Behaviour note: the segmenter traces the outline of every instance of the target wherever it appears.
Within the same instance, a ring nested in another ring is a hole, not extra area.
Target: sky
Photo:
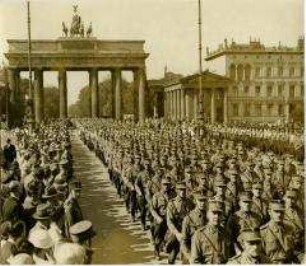
[[[62,35],[62,20],[70,25],[73,12],[72,4],[79,4],[79,12],[86,26],[92,21],[93,27],[93,36],[102,39],[112,39],[145,40],[145,51],[150,54],[147,60],[147,75],[149,79],[163,77],[165,65],[169,71],[186,75],[195,73],[198,68],[198,31],[197,16],[198,0],[31,0],[32,32],[32,39],[56,39]],[[204,55],[207,46],[211,50],[216,49],[225,38],[232,39],[239,43],[248,43],[250,37],[259,38],[265,46],[277,46],[280,40],[283,45],[296,46],[298,37],[303,34],[303,0],[202,0],[202,7],[201,11],[203,23],[202,30]],[[27,39],[27,17],[25,0],[0,0],[0,64],[6,64],[3,54],[7,49],[6,39]],[[68,103],[71,104],[77,100],[79,89],[88,84],[88,76],[86,72],[68,72]],[[45,72],[44,77],[44,85],[57,85],[57,72]],[[104,79],[108,74],[99,72],[99,78]],[[131,79],[131,75],[125,72],[124,77]]]

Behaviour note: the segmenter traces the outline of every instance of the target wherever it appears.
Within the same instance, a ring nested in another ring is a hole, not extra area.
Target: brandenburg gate
[[[68,36],[68,30],[63,21],[63,32],[66,35],[55,40],[32,40],[32,54],[31,58],[32,62],[32,68],[34,72],[34,107],[35,121],[38,123],[42,121],[44,117],[44,101],[49,99],[44,99],[43,86],[43,71],[58,71],[58,83],[60,94],[60,118],[67,118],[67,71],[89,71],[89,85],[91,92],[91,113],[92,117],[98,117],[99,112],[98,91],[98,71],[111,71],[112,75],[112,117],[116,119],[122,119],[121,78],[121,71],[132,71],[134,75],[134,82],[135,96],[134,103],[138,101],[138,105],[134,106],[135,111],[134,115],[140,122],[144,120],[145,116],[145,96],[146,84],[145,61],[148,55],[144,50],[144,40],[100,40],[91,36],[91,25],[87,32],[87,36],[84,36],[84,27],[79,16],[75,14],[71,25],[70,36]],[[19,91],[18,87],[21,71],[29,71],[28,60],[28,40],[8,40],[9,50],[5,55],[9,62],[8,71],[8,75],[10,92],[14,94]],[[75,25],[74,20],[80,23]]]

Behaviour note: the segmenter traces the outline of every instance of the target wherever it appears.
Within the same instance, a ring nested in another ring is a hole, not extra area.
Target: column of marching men
[[[194,132],[193,123],[184,123],[179,126],[153,120],[149,120],[141,125],[130,122],[122,122],[107,120],[88,120],[84,119],[75,121],[82,140],[96,155],[108,169],[110,180],[116,188],[118,195],[123,198],[133,223],[138,218],[144,230],[149,230],[156,258],[160,259],[163,253],[167,254],[169,264],[173,264],[180,257],[184,263],[216,264],[225,263],[241,264],[274,263],[301,263],[304,258],[304,181],[303,164],[288,154],[278,155],[270,151],[263,152],[258,148],[244,145],[236,141],[211,134],[200,140]]]
[[[0,196],[0,236],[1,240],[0,253],[0,264],[81,264],[90,263],[91,254],[90,243],[93,233],[91,221],[84,220],[77,199],[77,195],[80,188],[79,182],[74,177],[73,172],[70,136],[66,122],[54,122],[49,124],[43,124],[35,131],[31,132],[25,128],[16,132],[17,142],[17,148],[9,138],[4,148],[4,160],[2,164],[2,170]]]

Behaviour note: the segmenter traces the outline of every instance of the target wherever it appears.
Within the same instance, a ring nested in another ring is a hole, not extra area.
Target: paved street
[[[122,200],[116,196],[115,190],[110,184],[106,170],[99,161],[81,142],[77,137],[74,137],[72,143],[72,150],[74,158],[74,168],[76,176],[80,178],[82,183],[82,189],[80,202],[85,218],[91,220],[97,233],[93,241],[93,246],[94,252],[93,259],[93,263],[114,264],[139,263],[158,263],[154,259],[152,246],[149,239],[149,234],[142,231],[139,222],[131,224]]]

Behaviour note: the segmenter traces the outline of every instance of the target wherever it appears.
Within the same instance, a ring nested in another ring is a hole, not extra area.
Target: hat
[[[271,210],[278,211],[283,211],[285,210],[284,201],[282,200],[274,200],[272,201],[271,201],[269,206]]]
[[[14,178],[14,172],[13,170],[9,170],[9,172],[8,170],[2,179],[1,178],[1,183],[5,184],[6,183],[7,183]]]
[[[33,219],[34,218],[37,220],[45,220],[50,218],[50,205],[45,203],[41,204],[40,204],[36,207],[36,211],[33,215]]]
[[[35,264],[34,259],[33,261],[33,257],[26,253],[19,253],[18,255],[12,256],[7,259],[7,262],[12,265],[26,265]]]
[[[14,180],[10,182],[8,186],[10,192],[19,191],[20,187],[20,183],[18,181]]]
[[[54,257],[56,261],[56,264],[66,264],[64,265],[71,264],[84,264],[85,262],[86,255],[86,251],[84,247],[79,244],[75,243],[60,243],[55,246],[54,253]]]
[[[171,183],[169,179],[167,178],[163,178],[161,182],[163,184],[170,184]]]
[[[186,186],[185,183],[181,182],[177,184],[176,187],[177,190],[186,190]]]
[[[261,183],[255,182],[257,183],[253,183],[252,188],[255,189],[262,189],[263,187]]]
[[[222,202],[214,199],[212,199],[208,201],[208,210],[214,212],[222,212],[223,210],[223,206]]]
[[[205,201],[206,199],[205,195],[203,195],[203,192],[202,194],[199,190],[198,192],[194,193],[194,198],[199,201]]]
[[[92,223],[91,222],[87,220],[82,220],[84,221],[81,221],[73,225],[69,228],[69,233],[73,235],[78,235],[85,232],[89,231],[92,227]]]
[[[29,242],[32,243],[34,247],[42,249],[47,249],[51,248],[54,244],[54,243],[52,239],[47,230],[46,230],[40,228],[30,231],[28,238]]]
[[[242,231],[242,232],[239,237],[242,241],[251,242],[260,242],[261,240],[261,238],[259,232],[252,230],[246,230]]]
[[[238,174],[238,171],[235,169],[230,169],[226,172],[228,172],[228,174]]]
[[[68,164],[68,160],[64,159],[62,159],[59,163],[60,165],[64,165]]]
[[[297,196],[297,194],[295,190],[290,189],[289,191],[288,189],[285,195],[287,198],[296,198]]]
[[[245,202],[252,202],[252,200],[251,193],[245,192],[243,193],[242,193],[240,197],[240,201]]]
[[[221,180],[220,178],[219,180],[215,180],[214,184],[216,188],[217,187],[226,187],[227,186],[225,180],[223,179]]]
[[[56,191],[55,187],[49,187],[45,189],[45,192],[42,196],[42,198],[47,199],[52,198],[57,196],[57,189]]]

